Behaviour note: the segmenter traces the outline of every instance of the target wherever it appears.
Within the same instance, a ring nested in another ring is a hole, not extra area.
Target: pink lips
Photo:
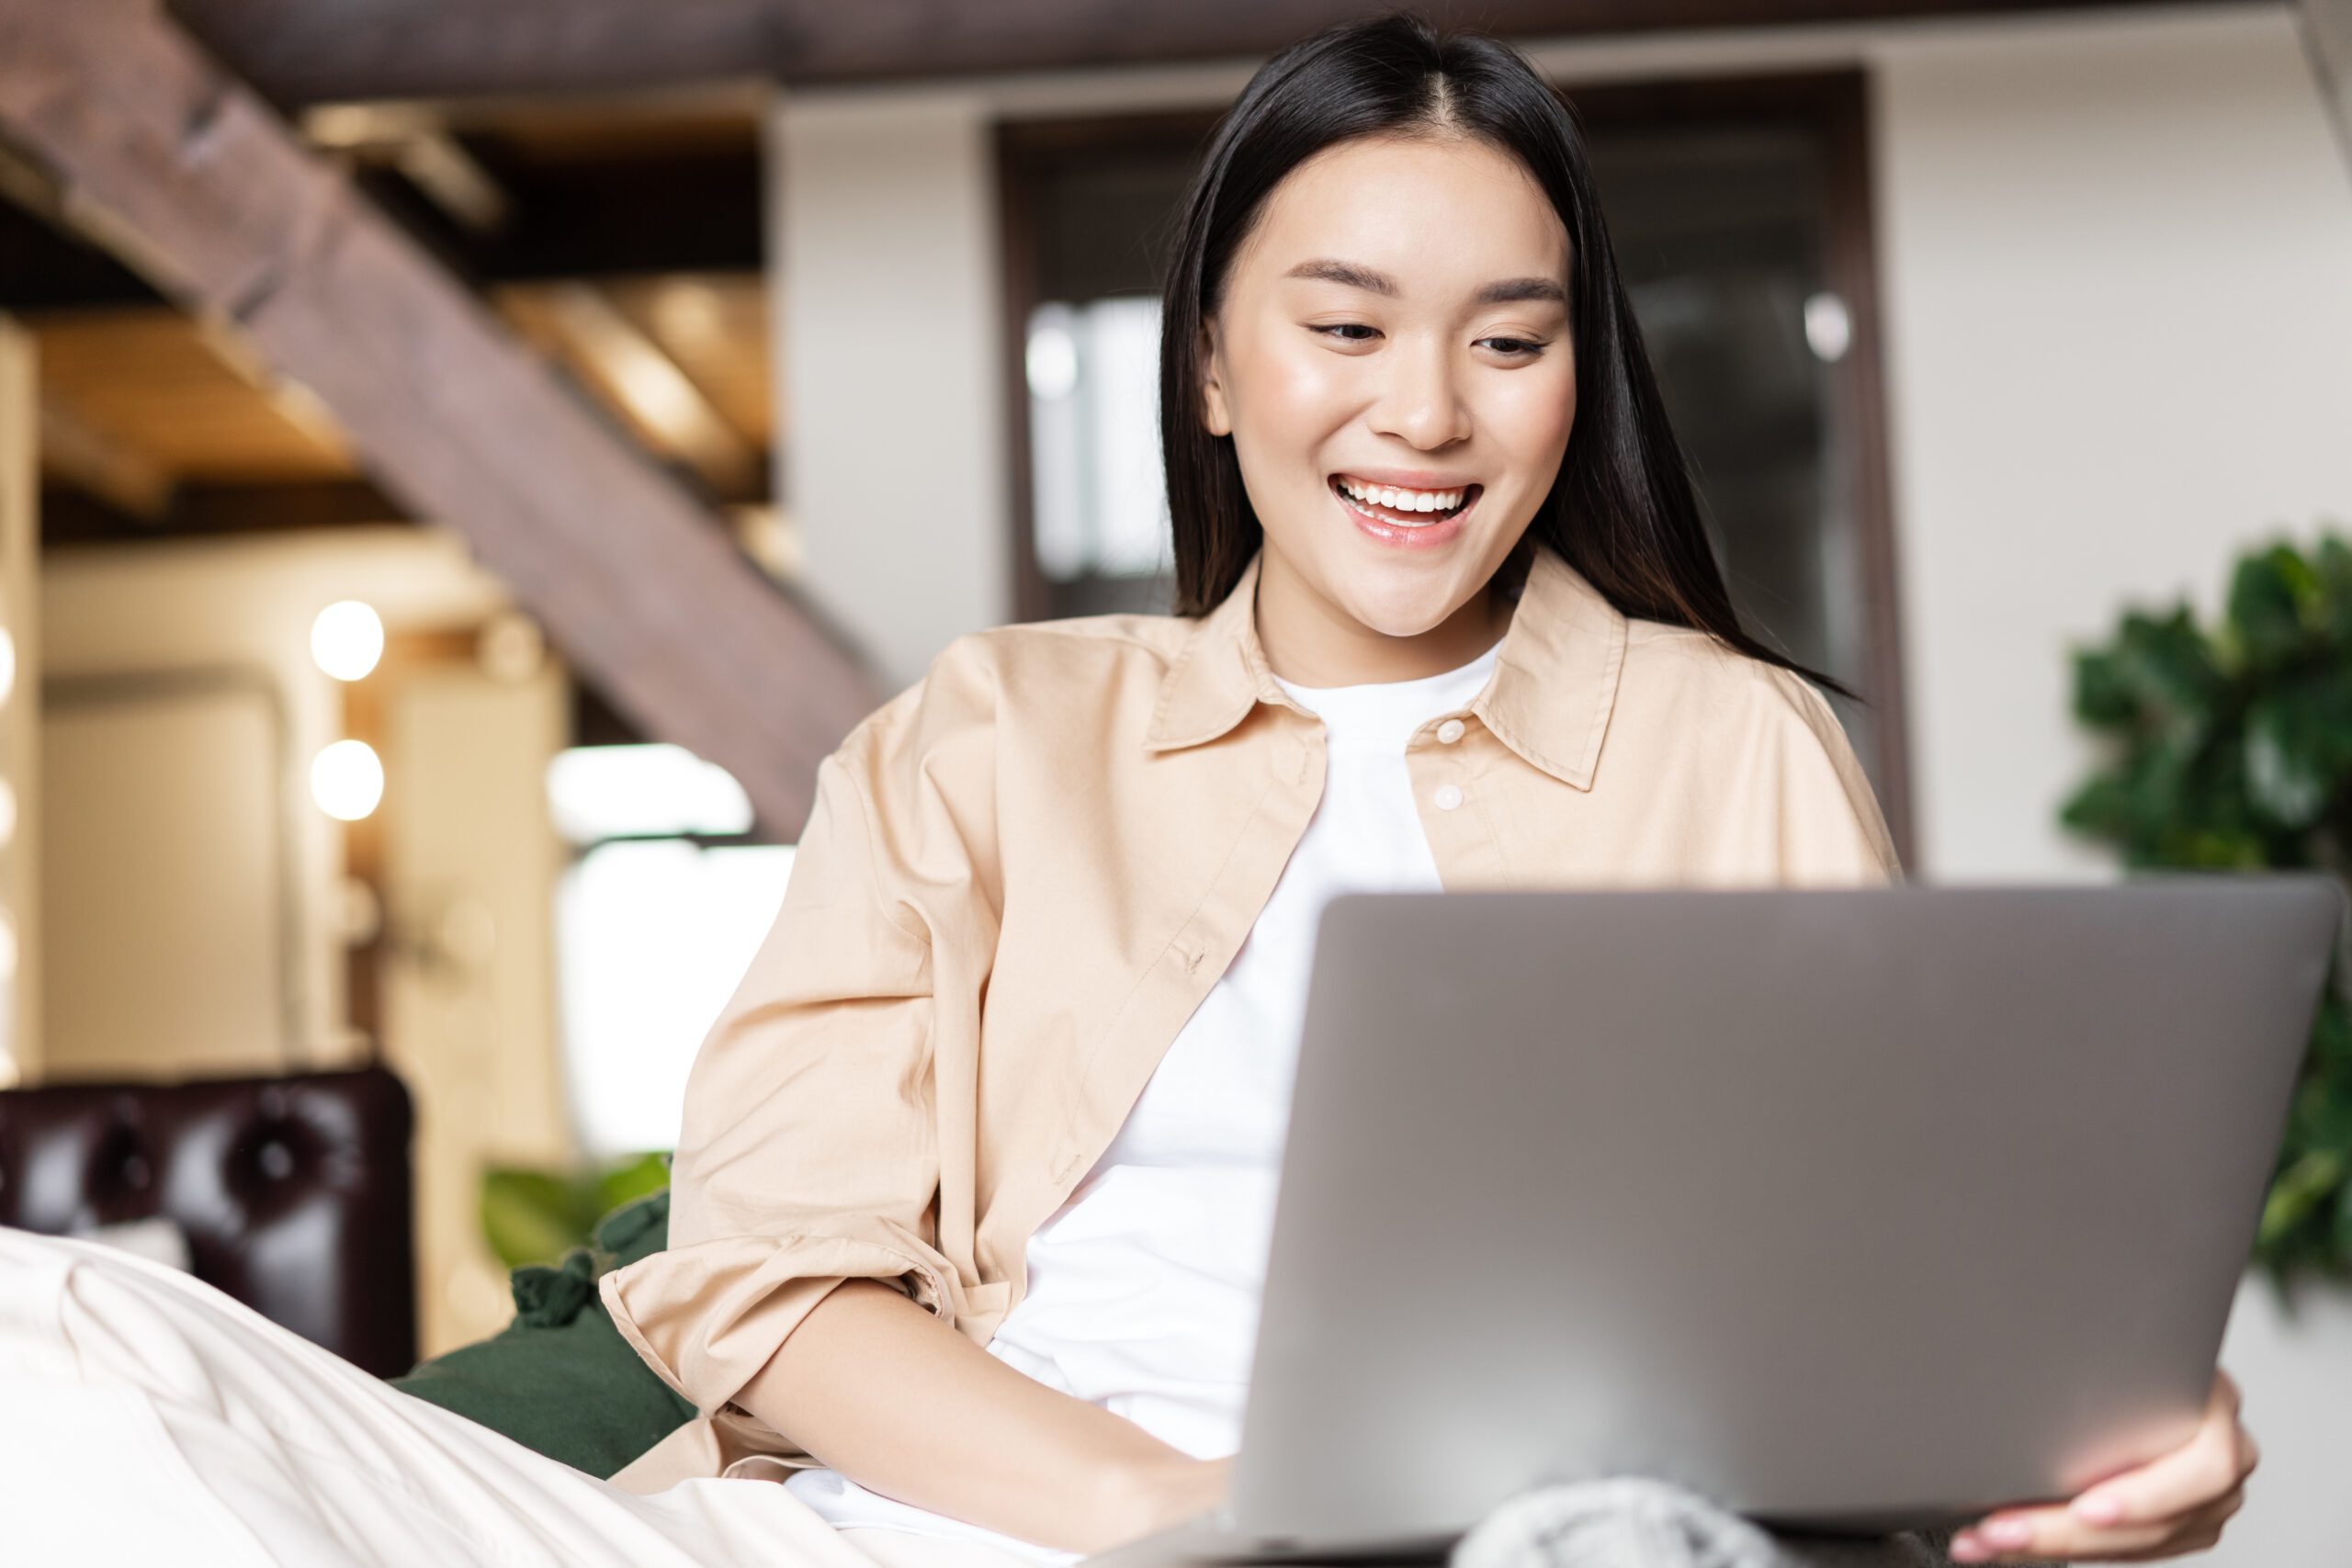
[[[1357,509],[1339,488],[1338,476],[1334,474],[1326,483],[1336,503],[1359,529],[1379,542],[1401,549],[1425,549],[1440,547],[1460,535],[1464,522],[1483,496],[1483,488],[1468,497],[1458,510],[1443,519],[1423,525],[1393,525],[1380,521]],[[1379,474],[1350,469],[1351,477],[1400,484],[1404,481],[1388,478],[1386,470]],[[1453,488],[1450,485],[1428,485],[1429,490]]]

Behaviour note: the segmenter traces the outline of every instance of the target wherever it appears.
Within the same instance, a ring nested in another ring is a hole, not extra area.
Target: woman
[[[1164,304],[1162,414],[1181,613],[1012,627],[961,640],[830,759],[783,915],[696,1062],[676,1172],[671,1251],[605,1278],[604,1299],[646,1360],[713,1418],[677,1439],[682,1463],[774,1474],[842,1527],[1094,1549],[1207,1507],[1235,1444],[1313,911],[1341,886],[1884,881],[1899,872],[1871,793],[1823,698],[1736,624],[1617,276],[1577,130],[1539,78],[1506,48],[1393,17],[1334,29],[1269,62],[1217,130],[1185,209]],[[2209,1428],[2184,1455],[2102,1488],[2081,1507],[2009,1511],[1954,1543],[1963,1562],[2010,1551],[2088,1556],[2193,1549],[2212,1538],[2250,1458],[2223,1382]]]
[[[827,759],[780,917],[695,1063],[677,1161],[669,1250],[605,1276],[602,1298],[645,1362],[704,1414],[607,1485],[356,1386],[258,1320],[187,1332],[127,1299],[176,1288],[140,1269],[15,1240],[83,1319],[74,1361],[152,1398],[209,1496],[291,1533],[311,1493],[352,1488],[368,1528],[586,1562],[843,1560],[968,1565],[1064,1561],[1207,1509],[1225,1488],[1241,1409],[1314,915],[1343,887],[1883,882],[1901,874],[1875,801],[1834,716],[1799,669],[1740,631],[1717,573],[1610,253],[1577,129],[1525,62],[1494,41],[1396,17],[1334,29],[1269,62],[1220,127],[1186,208],[1165,308],[1163,413],[1180,611],[1011,627],[961,639]],[[2252,1460],[2226,1379],[2190,1445],[2064,1507],[2008,1510],[1954,1542],[1955,1557],[2163,1555],[2210,1542]],[[330,1382],[344,1415],[273,1454],[296,1483],[216,1458]],[[227,1416],[101,1351],[129,1322],[166,1342]],[[341,1428],[366,1435],[366,1473],[333,1458]],[[426,1524],[391,1525],[390,1492]]]

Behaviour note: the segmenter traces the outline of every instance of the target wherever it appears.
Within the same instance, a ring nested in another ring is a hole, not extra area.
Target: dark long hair
[[[1549,197],[1571,240],[1570,306],[1578,406],[1559,474],[1527,533],[1565,558],[1623,613],[1704,631],[1739,652],[1793,671],[1851,699],[1849,688],[1761,644],[1742,627],[1707,541],[1695,490],[1670,425],[1609,241],[1580,128],[1571,107],[1511,48],[1488,35],[1439,31],[1419,16],[1402,12],[1340,25],[1281,51],[1259,70],[1216,127],[1184,204],[1166,276],[1162,319],[1160,422],[1176,571],[1175,612],[1198,617],[1227,596],[1262,539],[1230,438],[1212,435],[1202,423],[1203,324],[1221,302],[1231,261],[1272,191],[1291,170],[1325,147],[1370,135],[1470,136],[1517,157]]]

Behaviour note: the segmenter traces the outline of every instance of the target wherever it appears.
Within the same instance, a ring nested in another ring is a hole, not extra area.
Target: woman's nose
[[[1469,434],[1468,415],[1448,347],[1441,343],[1412,344],[1400,341],[1383,367],[1387,378],[1373,422],[1380,434],[1396,435],[1419,449],[1431,450],[1452,444]]]

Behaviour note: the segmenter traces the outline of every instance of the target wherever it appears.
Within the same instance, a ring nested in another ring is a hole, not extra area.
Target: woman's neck
[[[1515,605],[1498,588],[1501,572],[1435,627],[1412,636],[1394,637],[1367,626],[1307,584],[1271,553],[1261,566],[1254,611],[1259,638],[1273,674],[1298,686],[1322,688],[1418,680],[1461,668],[1496,645],[1507,631]]]

